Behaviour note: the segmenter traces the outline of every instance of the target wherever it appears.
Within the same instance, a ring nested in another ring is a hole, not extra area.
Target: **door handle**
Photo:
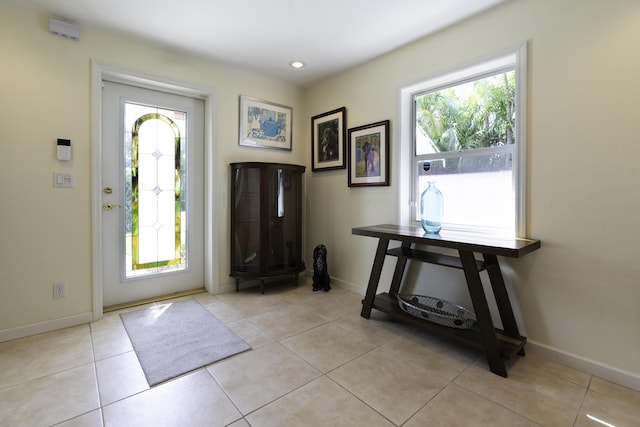
[[[116,207],[121,209],[122,205],[108,202],[107,202],[103,204],[103,210],[108,211],[109,211]]]

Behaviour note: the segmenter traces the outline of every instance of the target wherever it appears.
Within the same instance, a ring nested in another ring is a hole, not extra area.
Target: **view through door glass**
[[[103,96],[103,297],[105,306],[117,304],[203,287],[203,183],[204,171],[203,162],[204,106],[202,100],[112,83],[106,81]]]

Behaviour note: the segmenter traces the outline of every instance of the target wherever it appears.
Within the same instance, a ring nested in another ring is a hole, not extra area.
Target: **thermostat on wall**
[[[57,139],[57,156],[58,160],[71,160],[71,141],[68,139]]]

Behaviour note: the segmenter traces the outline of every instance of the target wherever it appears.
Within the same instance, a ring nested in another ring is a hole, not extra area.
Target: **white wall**
[[[349,128],[390,118],[393,136],[391,146],[393,168],[390,188],[348,188],[346,171],[312,173],[308,182],[308,248],[321,242],[328,246],[330,271],[337,282],[361,291],[366,287],[376,244],[374,239],[350,235],[352,227],[398,221],[399,193],[399,158],[408,154],[400,151],[398,94],[401,88],[461,64],[528,42],[527,221],[528,236],[542,241],[542,249],[520,260],[504,260],[504,269],[521,328],[528,337],[531,349],[640,389],[640,267],[635,249],[640,238],[640,194],[637,186],[640,181],[639,98],[640,59],[636,51],[640,43],[640,2],[628,0],[600,1],[562,0],[514,0],[313,87],[307,94],[307,110],[309,117],[345,105]],[[421,293],[442,295],[470,307],[462,275],[436,266],[420,266],[409,271],[409,284]],[[387,265],[380,285],[388,287],[392,271]]]
[[[78,42],[48,34],[48,16],[0,2],[0,138],[2,165],[0,171],[0,339],[45,329],[51,324],[65,325],[87,317],[92,310],[91,213],[91,60],[170,80],[214,88],[216,94],[214,142],[216,156],[214,160],[217,187],[214,194],[222,201],[219,211],[214,213],[219,271],[214,272],[213,279],[218,286],[233,283],[229,276],[228,185],[228,163],[235,161],[269,161],[305,164],[307,158],[303,109],[304,92],[287,83],[265,78],[241,69],[163,49],[87,27],[81,27],[81,40]],[[294,107],[293,152],[239,147],[238,142],[239,97],[243,94]],[[72,139],[73,160],[67,163],[56,160],[55,145],[57,137]],[[73,172],[75,180],[74,189],[54,189],[52,175],[54,171]],[[66,298],[52,300],[52,282],[66,282]]]

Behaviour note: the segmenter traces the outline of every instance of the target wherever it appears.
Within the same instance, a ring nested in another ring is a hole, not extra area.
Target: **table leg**
[[[396,294],[398,293],[405,269],[407,261],[406,257],[400,256],[402,257],[398,257],[395,269],[389,292],[390,298],[396,298]],[[401,247],[405,249],[411,249],[411,242],[402,242]]]
[[[373,304],[377,290],[384,261],[390,239],[380,238],[379,241],[371,272],[370,277],[361,312],[361,316],[368,319],[370,316]]]
[[[510,336],[518,339],[520,336],[518,328],[504,281],[498,262],[497,256],[485,254],[483,256],[486,262],[490,264],[490,266],[487,270],[494,294],[502,322],[504,331]]]
[[[477,321],[478,326],[483,344],[484,350],[488,360],[489,366],[492,372],[501,376],[507,377],[507,373],[506,368],[500,354],[495,330],[475,259],[472,252],[468,251],[459,250],[459,255],[461,260]]]

